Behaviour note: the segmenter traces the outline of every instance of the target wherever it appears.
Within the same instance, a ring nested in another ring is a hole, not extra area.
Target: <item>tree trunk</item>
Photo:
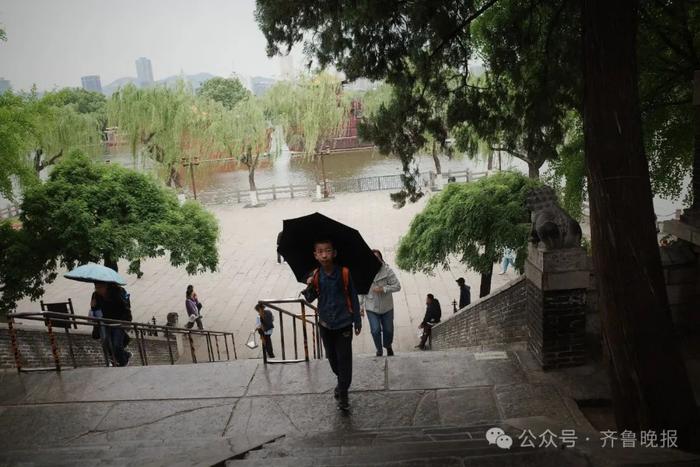
[[[436,171],[437,174],[441,174],[441,165],[437,152],[436,147],[436,143],[437,142],[433,141],[432,146],[432,157],[435,165]]]
[[[637,83],[636,54],[636,2],[632,0],[609,1],[605,0],[583,0],[584,84],[584,128],[586,165],[588,170],[593,258],[599,285],[601,313],[606,349],[610,356],[611,385],[618,429],[632,431],[678,429],[679,446],[689,448],[697,446],[699,417],[684,363],[675,341],[657,243],[648,166],[643,150]]]
[[[541,165],[537,165],[537,164],[533,162],[527,161],[528,167],[528,174],[529,178],[537,180],[539,179],[539,169]]]
[[[694,139],[694,158],[693,163],[692,196],[693,201],[691,209],[695,212],[695,220],[700,219],[700,70],[695,70],[694,89],[695,124]]]
[[[104,265],[109,268],[115,271],[116,272],[118,272],[118,267],[117,260],[114,259],[106,255],[104,257]]]
[[[250,189],[250,191],[256,191],[255,178],[255,169],[256,169],[255,165],[252,164],[248,166],[248,173],[249,171],[248,177]]]
[[[489,154],[487,160],[487,170],[489,170],[489,171],[493,169],[493,154]]]
[[[176,170],[174,165],[170,165],[169,170],[169,176],[166,185],[170,187],[182,188],[182,184],[180,175]]]
[[[43,168],[42,165],[41,160],[43,152],[41,149],[37,149],[34,153],[33,163],[35,171],[35,172],[38,176],[39,174]]]
[[[481,274],[481,278],[479,296],[480,298],[489,295],[491,291],[492,272],[485,274]]]

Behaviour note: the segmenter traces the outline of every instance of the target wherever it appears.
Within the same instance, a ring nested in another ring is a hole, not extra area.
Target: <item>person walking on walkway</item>
[[[440,322],[441,318],[441,309],[439,301],[434,298],[433,294],[427,294],[426,301],[426,312],[419,328],[423,330],[420,342],[416,347],[422,350],[426,350],[426,341],[430,338],[432,326]]]
[[[189,319],[188,323],[186,324],[186,328],[191,329],[196,321],[198,329],[202,330],[203,328],[202,319],[200,311],[203,305],[199,301],[196,293],[194,290],[192,285],[188,285],[186,291],[186,309]]]
[[[509,265],[515,266],[515,252],[510,248],[505,248],[501,265],[501,272],[498,274],[501,275],[506,274]]]
[[[460,310],[470,304],[470,288],[465,282],[464,278],[461,277],[456,280],[460,290],[459,307]]]
[[[352,377],[352,349],[353,327],[355,335],[360,335],[362,324],[357,293],[348,269],[334,264],[337,253],[333,243],[330,239],[315,240],[313,254],[320,267],[314,270],[307,280],[307,284],[315,289],[318,295],[319,331],[330,366],[333,372],[337,377],[337,385],[333,393],[338,402],[338,408],[345,411],[349,409],[349,401],[348,392]]]
[[[263,304],[259,303],[254,307],[258,314],[256,318],[256,329],[260,335],[263,347],[263,350],[269,358],[275,358],[271,338],[274,326],[273,321],[274,321],[274,317],[271,311],[265,308]]]
[[[368,294],[359,296],[361,314],[366,314],[369,322],[371,334],[376,348],[376,356],[381,357],[383,353],[383,348],[386,348],[388,357],[395,355],[392,347],[394,328],[394,310],[392,294],[401,290],[401,285],[393,270],[384,261],[381,252],[375,249],[373,252],[383,265],[375,277]]]
[[[132,321],[132,316],[130,304],[130,297],[124,288],[112,283],[95,282],[95,290],[92,295],[90,316],[99,317],[107,319],[125,321]],[[106,355],[111,357],[113,366],[127,366],[132,355],[130,351],[124,350],[130,340],[122,327],[108,324],[100,326],[99,334]]]

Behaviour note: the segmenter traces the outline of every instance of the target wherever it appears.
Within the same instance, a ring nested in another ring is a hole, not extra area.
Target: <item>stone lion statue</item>
[[[582,230],[579,224],[556,203],[557,197],[552,188],[546,186],[531,190],[526,197],[526,206],[531,212],[532,229],[530,241],[537,246],[543,246],[545,250],[550,250],[579,247],[581,243]]]

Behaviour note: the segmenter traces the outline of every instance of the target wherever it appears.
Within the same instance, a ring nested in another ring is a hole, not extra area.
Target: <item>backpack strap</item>
[[[348,307],[348,311],[352,314],[353,313],[352,302],[350,297],[349,288],[350,273],[348,267],[342,267],[341,271],[342,273],[342,277],[345,299],[346,297],[346,302]]]
[[[312,277],[312,281],[311,283],[316,290],[317,294],[320,294],[320,285],[319,268],[316,268],[313,273]]]

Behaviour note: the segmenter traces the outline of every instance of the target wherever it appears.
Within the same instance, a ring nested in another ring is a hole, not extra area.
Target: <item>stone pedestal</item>
[[[700,275],[700,228],[682,221],[670,220],[661,223],[661,229],[663,233],[675,236],[678,240],[660,248],[660,253],[671,315],[677,332],[681,334],[694,335],[700,334]]]
[[[590,277],[586,251],[581,247],[548,251],[541,250],[531,244],[525,266],[527,297],[528,347],[543,369],[550,369],[584,365],[585,357],[586,295]]]

